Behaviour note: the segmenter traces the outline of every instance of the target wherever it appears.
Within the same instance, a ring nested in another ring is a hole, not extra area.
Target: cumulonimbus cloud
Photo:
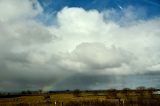
[[[159,54],[160,50],[159,41],[160,29],[159,31],[160,22],[160,18],[154,18],[147,20],[140,19],[140,14],[136,12],[135,8],[131,6],[127,7],[123,10],[119,21],[116,19],[120,16],[116,16],[117,10],[108,10],[100,12],[96,10],[85,10],[82,8],[70,8],[66,7],[57,13],[56,20],[57,20],[56,24],[48,26],[44,25],[35,18],[40,14],[43,15],[43,10],[38,1],[32,0],[14,0],[14,2],[10,0],[1,0],[0,6],[7,12],[0,11],[0,48],[1,52],[0,57],[0,70],[2,74],[0,76],[0,85],[2,85],[0,89],[3,90],[6,88],[21,89],[34,89],[43,88],[45,89],[54,88],[58,82],[64,82],[62,81],[71,76],[72,77],[78,73],[97,76],[104,75],[123,75],[153,72],[159,72],[160,60]],[[16,8],[23,5],[24,11]],[[113,16],[115,20],[112,20]],[[10,8],[6,7],[9,5]]]

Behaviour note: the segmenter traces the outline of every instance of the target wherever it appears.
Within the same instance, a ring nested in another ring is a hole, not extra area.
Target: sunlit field
[[[121,90],[110,89],[112,90],[98,91],[82,91],[78,90],[72,91],[67,91],[43,93],[34,93],[30,92],[30,94],[19,94],[15,95],[11,94],[10,95],[6,94],[7,95],[1,95],[0,104],[0,106],[160,106],[160,95],[157,90],[131,90],[127,89]]]

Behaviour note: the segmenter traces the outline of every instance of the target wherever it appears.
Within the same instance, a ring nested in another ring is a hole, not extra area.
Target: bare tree
[[[78,89],[76,89],[73,91],[73,95],[77,97],[79,97],[81,93],[82,92]]]

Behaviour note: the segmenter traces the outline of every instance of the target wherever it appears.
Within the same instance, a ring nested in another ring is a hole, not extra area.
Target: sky
[[[0,91],[11,91],[34,90],[41,89],[45,91],[54,90],[72,90],[76,89],[87,90],[91,90],[115,88],[117,89],[128,88],[135,88],[140,86],[160,88],[160,18],[160,0],[0,0],[0,78]]]

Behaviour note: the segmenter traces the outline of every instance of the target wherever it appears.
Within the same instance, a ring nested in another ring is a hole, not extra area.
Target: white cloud
[[[143,73],[148,72],[147,67],[159,62],[157,58],[159,54],[159,40],[160,40],[158,35],[160,34],[159,28],[160,24],[160,19],[158,18],[147,20],[136,20],[139,14],[137,13],[135,14],[135,8],[131,7],[126,8],[123,12],[125,16],[121,16],[122,21],[126,21],[130,20],[132,24],[129,23],[128,25],[122,26],[119,22],[108,19],[108,20],[103,18],[106,14],[106,12],[110,12],[109,15],[113,15],[111,13],[112,11],[107,11],[99,13],[98,11],[94,10],[85,11],[84,9],[80,8],[69,8],[65,7],[61,12],[59,12],[57,17],[58,23],[57,27],[54,26],[49,28],[50,31],[55,34],[59,39],[52,47],[56,49],[57,52],[68,52],[77,51],[77,46],[87,42],[92,43],[96,42],[104,44],[108,48],[112,48],[113,45],[116,48],[120,48],[122,54],[131,54],[131,58],[127,58],[126,55],[117,55],[125,60],[126,58],[128,62],[127,64],[119,63],[124,65],[119,67],[107,68],[105,69],[104,73],[109,74],[113,72],[118,74],[139,73]],[[82,64],[81,59],[77,62],[69,60],[65,61],[65,64],[71,64],[70,67],[76,65],[78,69],[81,66],[86,67],[90,62],[94,63],[93,67],[102,63],[104,63],[108,60],[108,64],[104,64],[104,67],[106,67],[114,61],[120,63],[115,59],[118,52],[111,49],[106,52],[104,47],[102,50],[100,46],[94,45],[90,47],[85,46],[87,47],[83,47],[77,57],[81,58],[82,56],[85,60],[89,60],[87,62]],[[107,55],[108,52],[114,55]],[[113,11],[113,14],[114,16],[116,11]],[[68,55],[74,55],[73,53]],[[98,56],[97,58],[91,58]],[[100,50],[100,53],[97,51]],[[112,70],[116,70],[115,72]],[[75,70],[77,69],[72,68]]]
[[[145,19],[146,16],[147,18],[147,13],[146,9],[142,7],[136,8],[130,5],[130,6],[124,8],[120,11],[113,9],[108,9],[103,11],[103,14],[106,21],[113,21],[117,23],[118,24],[125,25],[130,26],[128,25],[132,25],[138,22],[136,21],[138,20]]]
[[[0,20],[3,21],[8,21],[18,19],[30,18],[36,16],[42,12],[43,10],[39,4],[38,2],[37,4],[37,0],[0,0],[0,8],[1,6],[0,15],[1,15]]]
[[[4,72],[0,76],[0,85],[10,88],[9,85],[4,86],[5,81],[16,83],[18,86],[27,83],[24,87],[29,87],[36,85],[32,88],[37,88],[42,87],[47,88],[57,81],[61,81],[65,78],[79,72],[85,74],[101,74],[105,75],[112,74],[116,74],[120,75],[129,74],[146,73],[152,71],[160,72],[157,68],[160,61],[159,52],[160,52],[159,39],[160,32],[159,28],[160,24],[160,19],[158,18],[147,20],[137,20],[138,13],[135,14],[133,7],[124,8],[123,13],[120,20],[121,22],[109,19],[105,17],[114,17],[117,11],[113,10],[107,10],[99,13],[97,10],[85,10],[81,8],[70,8],[66,7],[57,13],[57,25],[46,26],[38,22],[34,19],[37,15],[41,14],[43,10],[37,1],[33,0],[0,0],[0,8],[4,8],[0,10],[0,48],[1,52],[0,57],[0,70]],[[122,21],[126,21],[124,26]],[[131,24],[127,23],[131,21]]]
[[[128,63],[130,58],[131,61],[130,54],[118,48],[113,47],[109,48],[106,48],[105,45],[98,43],[83,43],[79,45],[78,45],[75,50],[74,50],[72,55],[77,59],[75,60],[81,62],[85,64],[93,70],[96,69],[94,70],[99,70],[107,68],[119,67],[124,63]]]
[[[9,84],[6,83],[6,85],[1,87],[0,89],[12,88],[10,82],[16,85],[13,89],[17,89],[16,88],[20,89],[24,86],[23,81],[27,81],[25,85],[30,84],[30,88],[32,86],[33,82],[37,80],[37,83],[41,80],[39,79],[42,78],[44,82],[42,85],[48,82],[47,78],[52,79],[56,78],[51,78],[50,73],[53,73],[50,68],[52,66],[44,64],[44,62],[48,59],[44,55],[46,54],[44,50],[42,51],[44,45],[49,42],[55,39],[54,35],[53,35],[48,31],[47,27],[36,21],[35,18],[37,15],[41,14],[42,10],[42,9],[39,4],[36,0],[0,0],[0,9],[1,7],[0,14],[0,52],[1,50],[0,59],[0,70],[2,74],[0,76],[1,77],[0,86],[4,82],[9,82]],[[36,84],[35,89],[37,85],[37,88],[42,84]],[[56,76],[58,72],[54,73]],[[22,86],[17,86],[20,84]],[[45,70],[47,71],[42,71]]]

